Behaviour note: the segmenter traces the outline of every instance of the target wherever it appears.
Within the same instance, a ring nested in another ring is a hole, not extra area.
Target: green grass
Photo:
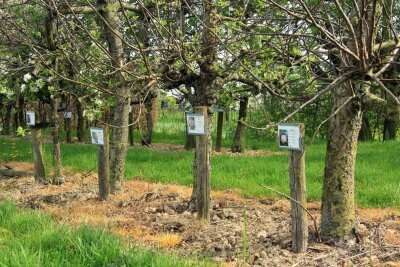
[[[391,207],[400,208],[400,180],[398,179],[400,142],[360,142],[358,151],[355,176],[356,184],[356,200],[358,205],[365,207]],[[244,196],[252,196],[261,197],[275,195],[258,185],[264,184],[285,193],[289,193],[288,157],[286,153],[282,155],[260,156],[250,157],[246,156],[234,157],[227,155],[213,155],[212,160],[212,176],[211,183],[213,189],[226,189],[235,188],[241,190]],[[129,149],[126,161],[126,167],[125,176],[129,179],[135,177],[152,182],[173,183],[188,185],[192,184],[192,171],[193,151],[160,152],[140,147],[134,147]],[[320,200],[321,194],[326,145],[325,142],[318,142],[307,146],[306,158],[307,191],[309,200]],[[86,172],[97,167],[97,147],[92,145],[76,144],[61,144],[62,157],[63,165],[74,171]],[[21,140],[15,141],[2,138],[0,142],[0,160],[32,161],[32,155],[30,142]],[[44,146],[47,165],[50,165],[51,145],[47,142]],[[273,141],[264,142],[264,147],[275,147]]]
[[[211,266],[206,262],[202,262],[188,259],[180,258],[176,255],[168,255],[136,247],[131,247],[120,238],[107,231],[87,226],[82,226],[76,229],[72,229],[62,225],[58,225],[50,216],[39,212],[23,210],[17,209],[13,203],[7,202],[0,202],[0,266],[94,266]]]

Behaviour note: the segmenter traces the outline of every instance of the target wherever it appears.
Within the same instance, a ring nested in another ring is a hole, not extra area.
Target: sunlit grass
[[[119,237],[102,229],[85,226],[73,229],[58,224],[48,215],[38,212],[17,209],[13,203],[7,202],[0,202],[0,266],[105,266],[208,266],[212,264],[192,259],[186,259],[180,256],[171,254],[166,255],[138,247],[132,247]]]

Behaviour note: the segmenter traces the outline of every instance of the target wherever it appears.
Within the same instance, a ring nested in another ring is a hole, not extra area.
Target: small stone
[[[267,236],[267,232],[264,230],[262,230],[258,232],[256,236],[257,236],[258,239],[265,239]]]

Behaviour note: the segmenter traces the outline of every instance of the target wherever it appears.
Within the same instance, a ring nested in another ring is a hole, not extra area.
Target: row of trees
[[[129,107],[132,101],[143,100],[149,104],[159,88],[179,90],[192,107],[205,107],[209,129],[212,125],[214,105],[226,103],[231,96],[239,97],[244,106],[249,94],[264,94],[271,104],[284,102],[286,113],[276,121],[266,120],[264,130],[274,127],[277,122],[291,120],[304,109],[321,101],[331,104],[332,109],[325,119],[330,121],[323,187],[321,228],[323,236],[328,239],[352,234],[355,223],[354,190],[354,168],[358,137],[365,112],[371,110],[385,114],[385,128],[388,135],[394,136],[399,114],[398,84],[399,80],[399,4],[394,0],[273,1],[187,0],[157,1],[135,0],[3,0],[0,7],[1,83],[2,105],[9,105],[14,100],[22,110],[27,105],[50,105],[55,170],[61,171],[58,135],[58,105],[63,97],[85,106],[85,115],[110,127],[112,134],[110,145],[110,182],[114,193],[123,186],[124,165],[127,148]],[[207,145],[195,149],[195,159],[202,157],[207,161],[202,172],[194,163],[195,182],[210,175],[211,135],[206,134]],[[201,218],[210,219],[208,210]],[[198,199],[196,185],[193,200]]]

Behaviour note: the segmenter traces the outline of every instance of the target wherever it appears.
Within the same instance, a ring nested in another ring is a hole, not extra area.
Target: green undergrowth
[[[247,197],[255,197],[278,196],[272,192],[265,189],[260,184],[266,185],[284,193],[289,194],[288,152],[277,155],[243,156],[233,156],[229,154],[212,155],[212,175],[211,184],[213,189],[238,189]],[[355,175],[356,185],[356,200],[358,205],[364,207],[389,207],[400,208],[400,181],[398,177],[400,162],[400,142],[360,142],[358,151]],[[187,185],[191,185],[193,177],[192,173],[193,151],[155,151],[145,147],[135,146],[129,149],[126,161],[125,175],[127,179],[142,179],[150,182],[173,183]],[[325,142],[317,142],[306,147],[306,157],[307,193],[309,200],[321,200],[326,145]],[[82,144],[66,144],[62,143],[61,148],[63,165],[72,171],[79,172],[95,171],[97,167],[97,146]],[[32,151],[30,142],[23,140],[11,140],[3,138],[0,141],[0,160],[32,161]],[[50,167],[51,157],[51,143],[45,143],[44,148],[46,165]]]
[[[18,209],[12,202],[0,202],[0,266],[8,267],[13,266],[127,266],[211,266],[211,263],[184,258],[171,254],[164,254],[137,247],[132,247],[119,237],[104,230],[87,226],[82,226],[76,229],[57,224],[49,215],[39,212]]]

